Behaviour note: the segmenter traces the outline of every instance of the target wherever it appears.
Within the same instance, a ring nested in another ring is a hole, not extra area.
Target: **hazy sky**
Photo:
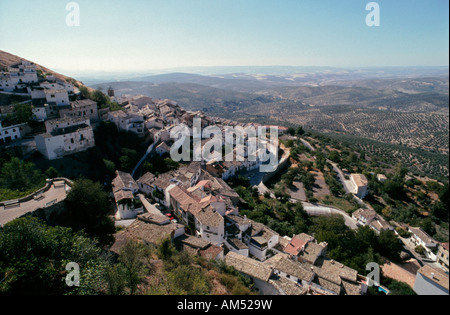
[[[55,70],[70,72],[82,70],[105,71],[145,70],[189,66],[222,66],[273,65],[357,67],[364,66],[409,66],[448,65],[449,55],[449,0],[379,0],[380,14],[380,27],[370,27],[366,25],[366,6],[369,0],[88,0],[78,0],[80,11],[80,26],[69,27],[66,23],[66,5],[72,1],[60,0],[0,0],[0,49],[34,61]]]

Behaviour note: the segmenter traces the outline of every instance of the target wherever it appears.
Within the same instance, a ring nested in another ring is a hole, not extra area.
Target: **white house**
[[[367,196],[368,192],[368,181],[366,177],[364,175],[360,174],[351,174],[351,177],[350,177],[352,185],[352,191],[350,191],[358,197],[358,198],[362,199]]]
[[[153,191],[153,187],[152,184],[156,178],[154,174],[148,172],[148,173],[145,174],[136,181],[138,185],[139,189],[139,191],[149,196],[151,195]]]
[[[22,124],[3,127],[1,121],[0,122],[0,145],[2,144],[9,143],[16,140],[21,139],[25,130],[24,129],[27,125],[26,123]]]
[[[30,95],[33,100],[41,100],[45,99],[45,103],[53,103],[59,106],[69,106],[70,102],[69,97],[67,92],[64,88],[54,89],[48,89],[44,87],[38,86],[31,86],[33,87],[28,87],[28,91]]]
[[[253,281],[256,289],[263,295],[273,295],[278,293],[278,291],[269,281],[273,273],[273,269],[267,265],[263,263],[245,256],[235,253],[230,251],[225,257],[225,263],[229,266],[234,267],[237,271],[246,276],[250,277]]]
[[[428,258],[432,260],[436,260],[437,259],[436,255],[433,251],[437,251],[438,243],[432,239],[429,235],[420,228],[416,227],[409,227],[409,232],[412,234],[410,240],[417,246],[422,246],[425,250],[425,254]]]
[[[112,182],[112,188],[117,210],[116,211],[115,216],[116,220],[121,220],[132,219],[136,218],[139,213],[143,211],[143,207],[135,208],[135,195],[138,191],[138,186],[130,174],[124,172],[116,171],[116,178]]]
[[[33,83],[37,83],[38,79],[36,65],[30,62],[22,60],[22,61],[16,64],[9,66],[7,72],[0,72],[0,91],[11,92],[15,91],[17,89],[21,89],[26,87],[26,84]]]
[[[43,122],[47,120],[48,118],[48,104],[42,104],[44,105],[34,106],[32,108],[33,118],[38,121]]]
[[[98,108],[97,107],[97,102],[87,99],[85,100],[79,100],[74,102],[70,102],[70,105],[65,107],[60,107],[59,114],[61,118],[65,117],[76,118],[89,118],[92,124],[99,120]]]
[[[135,114],[129,115],[123,111],[119,111],[109,112],[108,115],[108,120],[115,124],[119,130],[129,131],[135,133],[139,135],[144,135],[147,129],[145,127],[144,121],[142,115],[137,115]]]
[[[195,221],[196,236],[201,237],[201,238],[210,242],[214,245],[219,245],[223,244],[225,235],[225,229],[224,218],[216,211],[210,206],[209,206],[199,211],[194,217]]]
[[[258,223],[254,221],[251,221],[252,224],[251,229],[252,230],[245,233],[243,239],[246,244],[248,244],[250,253],[252,255],[257,259],[261,261],[265,261],[269,256],[269,251],[276,246],[279,242],[279,234],[262,224]]]
[[[40,86],[45,88],[46,89],[58,89],[56,90],[64,89],[70,94],[75,92],[74,87],[72,84],[65,82],[50,82],[47,81],[40,83]]]
[[[52,160],[60,158],[66,155],[84,151],[95,146],[94,134],[89,119],[77,119],[63,118],[65,119],[50,120],[45,123],[47,132],[45,134],[41,134],[35,137],[36,146],[39,152],[44,155],[47,159]]]
[[[442,270],[434,268],[428,265],[426,265],[417,271],[414,287],[414,291],[419,295],[449,295],[449,276]]]

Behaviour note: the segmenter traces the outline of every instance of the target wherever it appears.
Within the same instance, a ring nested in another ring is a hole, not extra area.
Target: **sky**
[[[75,72],[123,72],[182,67],[219,66],[264,66],[269,65],[357,67],[410,66],[447,66],[449,58],[449,0],[378,0],[380,25],[371,27],[366,24],[366,16],[372,12],[365,10],[370,0],[93,0],[68,1],[64,0],[0,0],[0,49],[38,63],[56,71]],[[73,17],[76,12],[65,6],[73,1],[79,6],[79,25],[69,26],[66,21],[68,16]]]

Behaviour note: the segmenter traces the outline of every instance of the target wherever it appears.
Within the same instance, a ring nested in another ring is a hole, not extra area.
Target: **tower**
[[[109,97],[114,97],[115,95],[114,90],[111,86],[108,88],[108,92],[107,92]]]

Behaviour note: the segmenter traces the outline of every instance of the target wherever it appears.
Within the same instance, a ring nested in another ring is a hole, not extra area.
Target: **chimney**
[[[431,273],[431,278],[434,279],[435,277],[435,273]]]

